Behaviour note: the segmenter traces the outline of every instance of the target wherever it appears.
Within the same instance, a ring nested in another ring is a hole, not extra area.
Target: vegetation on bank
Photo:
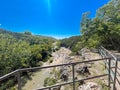
[[[97,10],[96,16],[93,18],[91,18],[89,17],[90,13],[91,12],[87,12],[82,15],[81,24],[80,23],[81,27],[81,33],[80,40],[77,40],[77,37],[73,38],[74,37],[69,37],[71,38],[61,40],[61,46],[70,47],[71,50],[76,52],[77,51],[82,50],[80,49],[84,47],[93,48],[98,48],[99,46],[103,46],[108,49],[116,50],[120,51],[120,0],[110,0],[110,2]]]
[[[83,43],[86,47],[86,45],[90,47],[96,47],[94,48],[101,46],[101,45],[107,48],[108,49],[114,49],[120,51],[120,0],[110,0],[110,2],[97,10],[96,17],[94,18],[93,19],[89,17],[89,12],[84,13],[82,17],[81,24],[81,30],[84,42]]]
[[[19,33],[15,33],[1,29],[0,30],[0,76],[4,75],[17,69],[23,68],[27,68],[31,67],[40,66],[40,63],[38,62],[42,61],[44,62],[48,60],[48,59],[51,55],[52,49],[52,43],[56,41],[55,39],[49,37],[39,36],[32,35],[30,32]],[[0,90],[4,90],[12,86],[16,82],[15,78],[11,80],[5,80],[4,83],[0,84]]]
[[[60,45],[61,47],[65,47],[68,48],[74,52],[75,52],[79,51],[77,49],[80,47],[77,47],[77,43],[81,41],[81,36],[73,36],[69,38],[67,38],[60,40]]]

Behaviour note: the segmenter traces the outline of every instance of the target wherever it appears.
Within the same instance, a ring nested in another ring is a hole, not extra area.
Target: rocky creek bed
[[[47,81],[52,80],[56,82],[54,83],[58,83],[70,81],[72,80],[72,67],[70,66],[61,66],[63,67],[58,67],[49,69],[45,69],[40,71],[35,72],[31,77],[31,80],[28,80],[27,83],[23,86],[23,90],[36,90],[34,89],[38,88],[44,87],[44,82],[46,78],[52,78]],[[87,49],[84,49],[81,54],[82,55],[74,55],[70,56],[71,52],[69,49],[62,47],[59,51],[53,52],[52,57],[53,62],[51,63],[47,62],[43,64],[43,66],[50,65],[55,65],[65,63],[77,62],[86,60],[97,59],[101,58],[101,57],[98,53],[94,53]],[[75,66],[75,79],[80,79],[97,75],[104,74],[106,72],[105,69],[104,64],[101,60],[100,62],[96,62],[84,64],[79,64]],[[103,78],[101,78],[97,79],[84,81],[84,83],[79,82],[77,83],[76,84],[76,90],[105,90],[103,89],[107,88],[107,77]],[[53,90],[72,90],[72,84],[68,85],[67,85],[56,88],[53,88]],[[46,86],[49,85],[49,82],[46,82]]]

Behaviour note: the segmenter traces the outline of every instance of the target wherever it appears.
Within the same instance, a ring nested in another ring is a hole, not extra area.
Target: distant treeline
[[[81,36],[73,36],[69,38],[67,38],[60,40],[60,45],[61,47],[65,47],[68,48],[74,52],[77,52],[78,51],[78,47],[80,50],[82,47],[83,46],[79,47],[78,46],[78,44],[81,42],[82,38]]]
[[[8,73],[17,69],[23,68],[27,68],[32,67],[39,66],[41,65],[40,61],[47,61],[47,59],[51,56],[52,48],[52,43],[56,41],[56,40],[50,37],[38,36],[32,35],[31,32],[17,33],[13,33],[15,32],[8,31],[1,29],[0,30],[0,76],[4,75]],[[15,78],[11,80],[5,80],[5,82],[0,84],[0,90],[5,90],[9,88],[13,85],[14,85],[15,79]]]

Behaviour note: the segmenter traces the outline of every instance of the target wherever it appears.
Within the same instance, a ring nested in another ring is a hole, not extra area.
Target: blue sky
[[[94,17],[97,9],[107,3],[110,0],[0,0],[0,28],[4,28],[15,32],[21,32],[28,31],[28,30],[34,34],[44,35],[51,36],[58,38],[62,38],[76,35],[80,35],[80,23],[81,17],[84,12],[90,11],[91,13],[91,17]]]

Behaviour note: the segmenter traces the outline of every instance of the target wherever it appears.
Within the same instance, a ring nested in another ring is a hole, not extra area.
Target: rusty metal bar
[[[111,59],[108,59],[108,62],[107,60],[104,62],[108,73],[108,84],[109,90],[110,90],[111,86],[111,78],[112,80],[111,73]],[[107,52],[101,49],[100,51],[102,52],[100,52],[102,57],[106,58],[107,56]]]
[[[60,84],[53,85],[51,86],[45,87],[38,89],[35,90],[42,90],[51,88],[59,86],[62,86],[73,83],[73,81],[69,81],[71,82],[67,82]],[[105,75],[101,75],[90,77],[84,78],[86,79],[75,80],[75,82],[78,82],[88,80],[98,78],[108,76],[108,74],[103,74]]]
[[[115,61],[115,65],[114,68],[115,66],[115,71],[112,70],[112,68],[109,68],[109,70],[110,74],[113,80],[113,90],[116,90],[116,86],[117,76],[117,72],[118,64],[118,60],[113,54],[103,47],[101,45],[101,51],[105,51],[111,59]],[[112,71],[113,76],[114,77],[112,77],[111,73]],[[100,52],[100,53],[104,53],[105,54],[104,52]],[[105,56],[103,55],[102,55],[103,57]],[[109,81],[109,83],[110,83],[110,82]]]
[[[15,75],[18,71],[19,70],[16,70],[12,72],[5,75],[1,77],[0,76],[0,81],[1,81],[10,77],[11,76]]]
[[[113,86],[113,90],[116,90],[116,85],[115,87],[116,84],[117,72],[118,61],[116,59],[115,67],[116,65],[114,76],[114,81]]]
[[[34,71],[39,69],[44,69],[44,68],[52,68],[52,67],[58,67],[58,66],[76,65],[76,64],[80,64],[80,63],[89,63],[89,62],[102,61],[102,60],[110,59],[110,58],[103,58],[103,59],[94,59],[94,60],[81,61],[83,62],[67,63],[67,64],[51,65],[51,66],[44,66],[44,67],[25,68],[25,69],[18,69],[18,70],[12,72],[1,77],[0,77],[0,81],[4,80],[5,79],[11,76],[13,76],[13,75],[17,75],[17,79],[18,79],[18,90],[21,90],[21,78],[20,78],[20,72],[25,72],[25,71]],[[74,77],[75,77],[74,74],[73,74],[73,80],[74,80]],[[73,73],[74,73],[74,68],[73,68]],[[72,82],[72,83],[74,82],[74,84],[75,84],[75,81]],[[86,79],[84,79],[85,81]],[[63,86],[64,84],[62,84]],[[65,84],[66,85],[66,84]],[[56,86],[56,85],[55,86]],[[75,86],[75,85],[74,86]],[[74,87],[75,88],[75,87]]]
[[[51,90],[51,88],[48,89]]]
[[[111,77],[112,75],[113,77],[110,78],[113,80],[114,74],[115,75],[113,70],[112,69],[116,67],[111,67],[111,64],[110,67],[110,71]],[[109,74],[109,62],[107,63],[106,61],[105,65],[106,63],[106,69]],[[111,62],[110,61],[110,63],[111,63]]]
[[[87,63],[91,62],[102,61],[107,59],[111,59],[109,58],[104,58],[100,59],[96,59],[84,61],[72,63],[68,63],[64,64],[54,65],[41,67],[36,67],[30,68],[18,69],[19,71],[23,72],[28,71],[32,71],[46,68],[49,68],[61,66],[68,66],[74,64]]]
[[[109,64],[109,71],[108,80],[109,90],[110,90],[111,86],[111,60],[110,58],[108,64],[109,62],[108,66]]]
[[[74,64],[72,64],[72,69],[73,79],[72,77],[73,81],[73,90],[75,90],[75,73]]]
[[[106,49],[102,46],[100,47],[105,50],[108,54],[112,56],[111,58],[112,58],[117,61],[117,58],[112,54],[111,53],[111,52]]]
[[[104,75],[100,75],[91,77],[84,78],[86,79],[75,80],[75,82],[83,81],[93,79],[103,77],[108,76],[108,74],[102,74]]]
[[[17,72],[17,76],[18,84],[18,90],[21,90],[21,79],[20,72]]]
[[[120,81],[117,77],[116,80],[120,86]]]
[[[37,67],[29,68],[19,69],[5,75],[1,77],[0,76],[0,81],[4,80],[5,79],[10,77],[11,76],[16,75],[16,73],[20,71],[21,72],[29,71],[33,71],[46,68],[49,68],[61,66],[67,66],[73,64],[87,63],[91,62],[100,61],[108,59],[111,59],[109,58],[105,58],[101,59],[97,59],[84,61],[80,62],[70,63],[64,64],[54,65],[41,67]]]
[[[72,83],[74,82],[70,81],[68,82],[62,83],[54,85],[41,88],[35,89],[38,90],[42,90],[52,88],[59,86],[62,86],[67,85]]]

